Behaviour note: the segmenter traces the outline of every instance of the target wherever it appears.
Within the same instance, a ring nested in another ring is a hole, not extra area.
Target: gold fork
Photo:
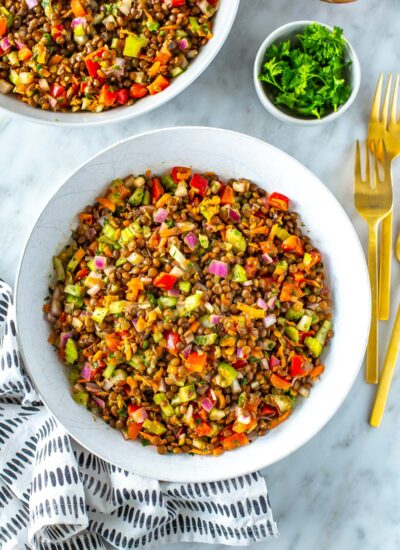
[[[355,196],[355,206],[359,213],[368,222],[368,264],[371,287],[372,308],[371,325],[367,350],[366,375],[367,383],[378,383],[378,303],[377,299],[378,283],[378,259],[377,240],[379,223],[391,210],[393,201],[390,168],[390,163],[387,156],[384,142],[379,142],[378,146],[382,149],[382,163],[383,173],[382,178],[379,173],[377,146],[375,141],[371,142],[374,159],[373,174],[371,178],[368,141],[365,145],[366,160],[365,165],[365,179],[362,178],[362,171],[360,151],[360,144],[357,140],[356,146],[354,192]]]
[[[390,97],[392,85],[392,75],[390,74],[388,80],[382,108],[381,110],[383,82],[384,75],[380,74],[372,106],[369,125],[368,136],[368,141],[375,140],[384,140],[390,165],[395,157],[400,154],[400,124],[397,120],[397,105],[399,85],[399,75],[397,75],[391,104],[390,103]],[[380,320],[388,320],[390,313],[390,286],[392,251],[392,231],[393,219],[392,210],[383,221],[382,226],[380,259],[378,313]],[[389,114],[389,103],[390,105],[390,117]],[[381,150],[378,155],[381,157]]]

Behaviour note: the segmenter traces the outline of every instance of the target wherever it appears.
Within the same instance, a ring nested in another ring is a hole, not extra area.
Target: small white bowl
[[[359,61],[354,49],[346,37],[346,61],[351,61],[348,73],[348,81],[351,87],[352,92],[347,102],[336,111],[331,113],[320,119],[303,117],[291,113],[289,109],[283,106],[279,107],[274,104],[272,100],[272,95],[268,93],[264,84],[258,78],[261,72],[262,67],[266,50],[273,44],[289,39],[295,39],[296,35],[303,31],[305,27],[313,23],[317,23],[333,31],[333,28],[326,24],[315,21],[296,21],[284,25],[278,28],[269,35],[260,46],[255,59],[253,74],[255,88],[260,101],[265,108],[273,115],[280,120],[305,125],[320,125],[336,119],[344,113],[353,103],[359,91],[361,80],[361,69]]]

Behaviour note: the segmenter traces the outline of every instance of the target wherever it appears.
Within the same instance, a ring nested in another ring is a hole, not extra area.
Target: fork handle
[[[392,241],[392,228],[393,216],[392,211],[384,218],[382,225],[381,236],[380,259],[379,288],[379,320],[388,320],[390,315],[390,295],[391,273]]]
[[[375,427],[379,427],[381,423],[385,408],[395,367],[400,345],[400,305],[399,305],[395,322],[387,351],[375,401],[370,419],[371,426]]]
[[[366,373],[366,383],[376,384],[378,381],[378,259],[377,240],[378,232],[376,223],[371,223],[369,226],[368,251],[368,265],[371,288],[371,296],[372,306],[370,331],[367,350]]]

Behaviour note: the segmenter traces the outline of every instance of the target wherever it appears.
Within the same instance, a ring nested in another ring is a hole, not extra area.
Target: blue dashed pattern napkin
[[[187,542],[217,543],[235,546],[245,546],[277,535],[264,478],[258,473],[220,482],[200,483],[167,483],[145,478],[122,470],[93,455],[73,441],[42,404],[23,367],[17,344],[11,288],[0,280],[0,547],[4,550],[38,549],[43,550],[105,550],[109,548],[146,550],[166,543]]]

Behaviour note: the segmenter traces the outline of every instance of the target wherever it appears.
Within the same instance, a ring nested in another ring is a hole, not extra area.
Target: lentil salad
[[[192,59],[196,57],[201,47],[212,38],[212,20],[220,0],[111,0],[107,2],[96,0],[3,0],[0,4],[0,93],[14,93],[19,99],[33,107],[55,111],[85,111],[98,112],[124,105],[129,106],[145,96],[159,93],[168,87],[172,79],[184,72]]]
[[[223,181],[213,173],[199,174],[186,167],[176,167],[162,177],[148,173],[113,181],[105,194],[79,214],[79,226],[72,234],[72,242],[54,260],[57,283],[44,309],[52,326],[50,340],[69,369],[74,399],[121,431],[125,438],[156,446],[159,453],[186,453],[216,455],[243,445],[273,429],[288,418],[298,396],[308,397],[311,388],[325,369],[319,359],[332,334],[330,302],[321,255],[300,228],[297,214],[289,209],[289,199],[280,193],[268,194],[246,179]]]

